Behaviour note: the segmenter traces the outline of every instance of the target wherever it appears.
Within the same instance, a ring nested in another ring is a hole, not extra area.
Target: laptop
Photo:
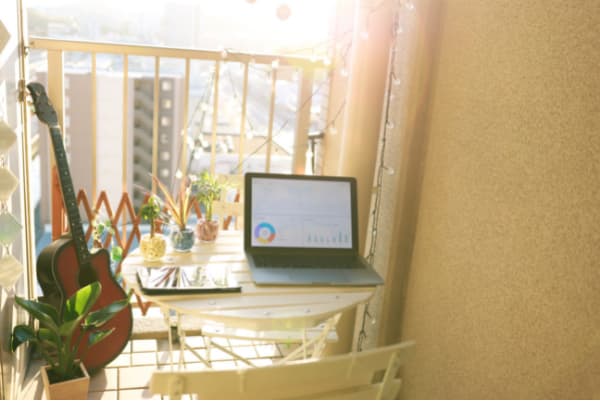
[[[262,173],[245,173],[244,248],[254,282],[258,285],[321,285],[344,286],[370,286],[383,284],[383,280],[366,260],[358,252],[358,243],[356,179],[349,177],[314,176]]]

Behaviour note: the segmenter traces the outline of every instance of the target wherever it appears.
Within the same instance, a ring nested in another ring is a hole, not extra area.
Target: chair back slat
[[[154,394],[168,395],[172,398],[179,398],[183,394],[196,394],[201,399],[292,399],[303,398],[316,399],[325,398],[330,399],[395,398],[400,387],[400,381],[396,377],[400,367],[405,364],[415,342],[405,342],[368,351],[312,360],[300,361],[265,367],[236,370],[215,370],[168,372],[158,371],[153,374],[150,385],[150,391]]]

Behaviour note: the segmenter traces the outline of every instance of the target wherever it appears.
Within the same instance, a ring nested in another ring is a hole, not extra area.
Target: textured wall
[[[417,340],[417,350],[407,374],[405,398],[600,398],[600,0],[526,0],[448,0],[430,3],[441,7],[441,24],[438,60],[429,106],[428,141],[417,226],[402,327],[402,338]]]

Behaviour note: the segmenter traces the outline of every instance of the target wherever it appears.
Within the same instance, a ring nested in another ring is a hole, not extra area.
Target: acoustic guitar
[[[126,293],[116,280],[110,268],[110,257],[107,249],[100,249],[92,253],[88,250],[73,186],[56,112],[46,94],[45,88],[40,83],[29,83],[27,87],[32,98],[36,116],[48,126],[52,142],[64,206],[69,224],[70,232],[55,240],[38,255],[36,270],[37,278],[43,292],[42,300],[56,307],[61,313],[65,300],[82,287],[94,281],[99,281],[102,286],[101,295],[93,309],[100,308],[127,297]],[[93,373],[108,364],[121,353],[131,336],[133,321],[131,306],[128,306],[104,325],[101,329],[115,328],[112,334],[90,348],[87,347],[87,336],[81,340],[79,355],[89,372]],[[73,339],[79,339],[77,334]]]

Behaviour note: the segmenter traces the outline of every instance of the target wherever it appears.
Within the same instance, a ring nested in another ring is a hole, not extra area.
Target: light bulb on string
[[[183,176],[183,174],[181,170],[179,169],[178,168],[175,174],[175,176],[177,179],[181,179]]]
[[[386,123],[386,128],[391,129],[395,127],[395,125],[393,121],[389,120]]]
[[[227,59],[228,55],[228,50],[225,48],[223,48],[221,52],[221,55],[222,59]]]
[[[331,125],[329,128],[329,134],[333,136],[337,135],[338,133],[337,127],[335,125]]]
[[[348,69],[345,67],[343,67],[340,71],[340,75],[343,77],[348,77],[349,75]]]
[[[382,167],[383,171],[387,173],[389,175],[393,175],[395,174],[395,170],[392,168],[388,166],[383,165]]]
[[[272,69],[278,69],[279,67],[280,62],[279,59],[276,59],[272,61],[271,65]]]

